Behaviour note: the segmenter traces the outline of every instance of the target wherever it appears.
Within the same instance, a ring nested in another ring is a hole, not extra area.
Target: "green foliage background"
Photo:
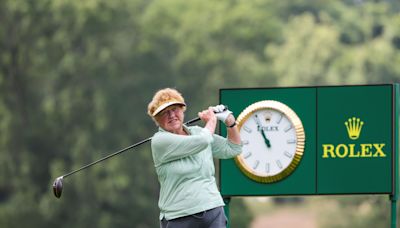
[[[54,199],[50,187],[54,178],[140,140],[151,136],[156,128],[146,113],[147,104],[156,90],[166,87],[174,87],[182,91],[188,104],[187,118],[194,117],[198,111],[218,102],[218,89],[233,87],[257,87],[384,83],[397,82],[400,77],[400,2],[393,0],[345,0],[298,0],[284,1],[262,0],[228,0],[224,1],[206,0],[81,0],[0,0],[0,227],[158,227],[158,212],[157,203],[159,187],[152,163],[149,145],[143,146],[65,180],[64,194],[61,200]],[[344,225],[331,221],[323,226],[342,227],[362,227],[366,224],[381,224],[388,226],[388,210],[379,210],[379,206],[371,212],[375,216],[366,216],[356,221],[349,216]],[[251,217],[243,203],[237,201],[232,209],[237,224],[248,224]],[[351,211],[371,198],[340,202],[343,210]],[[382,200],[372,200],[374,204],[381,205],[387,203]]]

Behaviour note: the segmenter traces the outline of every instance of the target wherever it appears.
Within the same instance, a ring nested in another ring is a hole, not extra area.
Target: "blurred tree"
[[[274,11],[269,9],[274,1],[186,1],[180,0],[166,1],[162,0],[155,2],[149,6],[143,16],[143,42],[141,46],[145,55],[152,56],[152,61],[163,69],[158,69],[170,84],[183,89],[184,94],[190,94],[190,102],[196,110],[217,102],[217,90],[222,87],[254,86],[262,84],[273,85],[276,81],[269,73],[263,49],[267,43],[277,40],[279,36],[279,29],[280,23],[274,18]],[[204,94],[208,95],[208,100],[204,100]]]
[[[129,227],[158,227],[158,184],[154,170],[149,146],[143,146],[66,180],[62,200],[53,199],[50,187],[54,178],[149,136],[157,129],[146,113],[147,104],[156,90],[165,87],[175,87],[182,91],[188,103],[187,118],[194,117],[199,109],[218,103],[218,88],[241,87],[255,87],[392,82],[398,80],[400,71],[399,61],[400,31],[399,3],[395,1],[336,1],[306,0],[286,1],[258,0],[205,1],[161,0],[118,0],[114,1],[98,0],[79,1],[45,0],[28,1],[18,0],[0,0],[0,227]],[[243,226],[250,219],[239,199],[236,204],[241,213],[234,213],[234,221]],[[374,210],[374,221],[381,222],[384,211]]]
[[[385,2],[356,4],[352,9],[345,5],[335,2],[330,9],[319,11],[317,15],[307,11],[301,14],[291,17],[285,30],[283,42],[271,45],[266,48],[266,53],[273,61],[271,66],[274,73],[279,76],[278,85],[297,85],[300,81],[303,85],[346,84],[358,84],[371,83],[394,82],[398,80],[400,71],[398,64],[394,64],[400,55],[395,41],[399,35],[399,15],[391,12],[391,6]]]
[[[331,205],[327,210],[321,211],[321,215],[319,218],[319,223],[321,227],[334,228],[355,227],[353,228],[370,227],[390,227],[390,203],[387,196],[343,196],[339,197],[328,197],[327,202],[333,200],[337,203],[336,206]]]
[[[128,128],[124,125],[135,104],[125,111],[125,118],[115,118],[114,113],[116,108],[126,107],[126,101],[110,96],[118,86],[125,86],[123,81],[118,75],[131,79],[127,67],[131,64],[126,60],[121,63],[114,55],[120,58],[126,56],[125,49],[133,44],[120,42],[114,36],[128,41],[134,27],[132,12],[139,11],[143,2],[136,2],[112,1],[71,2],[42,0],[33,2],[15,1],[5,1],[2,8],[1,49],[1,96],[3,127],[1,166],[4,170],[1,174],[0,190],[2,202],[0,209],[1,227],[17,227],[24,226],[43,227],[47,226],[84,227],[107,227],[114,226],[123,227],[133,223],[142,226],[152,227],[156,224],[157,212],[156,206],[157,186],[154,173],[145,171],[151,163],[149,154],[132,157],[137,166],[133,166],[122,160],[117,160],[105,169],[98,168],[89,171],[84,175],[77,175],[72,183],[65,182],[64,200],[54,203],[50,190],[51,178],[68,170],[75,169],[101,156],[98,152],[129,143],[137,132]],[[150,183],[147,176],[131,175],[139,171],[153,175]],[[119,124],[114,119],[124,122],[117,127],[125,126],[125,131],[115,131],[114,127]],[[112,175],[122,173],[115,180]],[[131,132],[122,137],[123,132]],[[77,209],[75,201],[80,203]],[[115,85],[109,82],[120,82]],[[39,203],[41,211],[36,207]],[[128,34],[124,28],[129,28]],[[131,99],[136,94],[131,93]]]

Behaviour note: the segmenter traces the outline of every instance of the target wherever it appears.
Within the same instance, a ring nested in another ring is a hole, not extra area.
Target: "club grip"
[[[224,105],[223,104],[224,108],[222,111],[218,112],[214,111],[215,114],[223,112],[227,110],[228,110],[228,106]]]

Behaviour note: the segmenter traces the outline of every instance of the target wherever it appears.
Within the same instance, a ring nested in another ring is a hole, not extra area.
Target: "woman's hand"
[[[215,113],[214,113],[212,108],[210,106],[209,108],[198,113],[198,115],[202,121],[203,120],[206,123],[211,120],[212,121],[216,121],[217,119]]]
[[[212,107],[210,107],[206,110],[202,110],[204,111],[198,113],[198,115],[202,121],[203,121],[206,123],[205,128],[209,129],[212,134],[214,134],[216,126],[217,120],[217,119],[214,112]]]

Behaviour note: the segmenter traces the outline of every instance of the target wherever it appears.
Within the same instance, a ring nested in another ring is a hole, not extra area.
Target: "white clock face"
[[[243,145],[242,154],[240,155],[245,166],[257,175],[260,176],[273,176],[278,174],[285,170],[291,163],[295,156],[297,140],[296,130],[293,124],[284,113],[274,109],[261,109],[251,114],[243,123],[240,129],[240,133]]]

